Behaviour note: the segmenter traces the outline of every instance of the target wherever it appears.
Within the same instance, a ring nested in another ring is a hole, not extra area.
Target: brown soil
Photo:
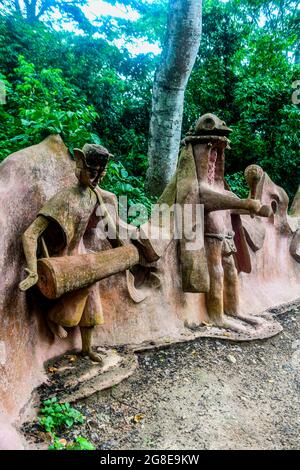
[[[75,406],[87,417],[83,426],[64,433],[63,438],[70,439],[77,435],[84,436],[93,442],[98,449],[193,449],[298,449],[300,445],[300,302],[292,304],[288,312],[282,313],[282,309],[273,309],[273,313],[284,328],[283,332],[269,340],[238,343],[212,339],[201,339],[188,343],[170,346],[168,349],[139,353],[139,369],[127,380],[109,390],[100,392],[86,399],[77,402]]]

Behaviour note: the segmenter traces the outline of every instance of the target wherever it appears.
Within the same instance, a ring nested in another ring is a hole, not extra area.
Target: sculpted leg
[[[222,264],[222,241],[211,239],[213,240],[207,240],[206,249],[208,262],[208,266],[210,278],[210,289],[206,297],[206,301],[207,311],[211,322],[217,326],[240,332],[245,332],[246,328],[236,321],[224,316],[224,270]]]
[[[259,325],[263,323],[263,320],[252,316],[240,314],[239,311],[239,288],[238,273],[235,264],[233,254],[228,256],[223,256],[222,261],[223,268],[224,272],[224,312],[228,315],[236,317],[250,324]]]
[[[214,323],[218,324],[223,321],[223,269],[221,263],[221,259],[218,259],[217,253],[211,250],[211,252],[214,256],[213,260],[209,258],[210,289],[206,298],[207,311],[210,318]]]
[[[63,295],[48,312],[47,317],[47,322],[48,326],[52,333],[62,339],[66,338],[68,334],[65,327],[72,327],[77,326],[79,322],[82,315],[82,312],[85,306],[88,294],[87,288]]]
[[[98,282],[97,283],[88,288],[89,293],[81,319],[79,325],[81,333],[82,341],[82,355],[87,356],[92,360],[101,363],[103,362],[103,357],[100,353],[95,353],[92,349],[92,336],[95,326],[103,324],[104,320],[99,288]]]
[[[47,318],[47,323],[49,328],[54,335],[60,337],[58,338],[63,339],[67,338],[68,334],[67,332],[62,326],[55,323],[50,320],[50,318]]]
[[[229,315],[237,316],[239,309],[239,290],[238,273],[234,261],[233,255],[222,256],[222,264],[224,272],[224,312]]]
[[[92,349],[92,336],[94,328],[95,327],[84,327],[80,326],[80,329],[82,341],[82,349],[81,354],[84,356],[88,356],[91,360],[96,362],[103,363],[103,357],[98,353],[93,352]]]

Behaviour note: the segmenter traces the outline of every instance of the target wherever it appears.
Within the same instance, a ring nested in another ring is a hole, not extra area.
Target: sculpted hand
[[[247,210],[249,210],[250,214],[250,215],[257,214],[258,214],[262,206],[260,201],[255,199],[248,199],[246,200],[247,206]]]
[[[19,288],[21,291],[25,291],[27,290],[36,284],[38,280],[38,274],[35,272],[28,269],[25,269],[25,270],[28,274],[27,278],[24,280],[19,284]]]

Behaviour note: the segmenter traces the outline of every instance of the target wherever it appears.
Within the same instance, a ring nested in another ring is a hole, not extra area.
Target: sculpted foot
[[[261,326],[264,322],[265,321],[261,318],[253,315],[249,315],[235,314],[228,313],[228,315],[243,321],[250,324],[250,325],[257,326]]]
[[[92,347],[92,339],[93,327],[80,327],[81,334],[82,338],[82,348],[81,355],[85,357],[89,357],[92,361],[98,362],[99,364],[103,364],[103,355],[93,352]]]
[[[247,328],[245,326],[241,325],[241,323],[232,319],[226,318],[227,317],[223,317],[217,320],[212,320],[212,323],[216,326],[222,328],[229,329],[233,331],[235,331],[239,333],[245,333],[247,332]]]
[[[103,364],[104,359],[103,356],[98,353],[96,353],[90,350],[86,351],[81,351],[81,355],[84,357],[89,357],[92,361],[97,362],[100,364]]]
[[[60,325],[57,324],[53,322],[48,319],[47,322],[49,328],[53,334],[61,339],[63,339],[67,338],[68,334],[66,330]]]

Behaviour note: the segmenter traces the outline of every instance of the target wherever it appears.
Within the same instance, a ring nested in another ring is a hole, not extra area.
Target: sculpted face
[[[89,148],[85,155],[82,151],[76,149],[76,155],[75,153],[76,161],[76,175],[82,187],[96,188],[101,179],[105,176],[106,170],[110,155],[103,146],[99,149],[100,146],[95,146],[94,145],[95,149]]]
[[[95,188],[98,184],[100,180],[104,177],[105,173],[106,165],[103,167],[103,165],[100,165],[96,168],[90,168],[86,166],[85,167],[81,169],[80,176],[80,181],[83,186],[88,187]]]

